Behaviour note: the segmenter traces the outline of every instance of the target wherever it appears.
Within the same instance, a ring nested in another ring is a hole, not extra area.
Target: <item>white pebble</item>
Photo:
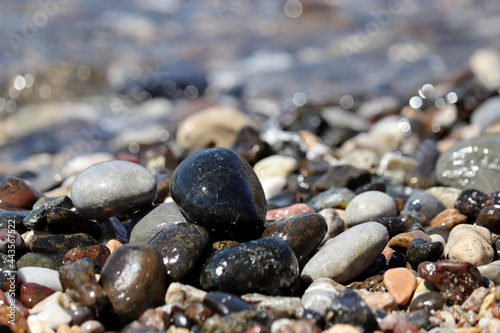
[[[63,291],[59,278],[59,273],[58,271],[46,268],[34,267],[23,267],[18,270],[18,276],[20,284],[29,283],[37,283],[44,286],[49,288],[55,291]]]

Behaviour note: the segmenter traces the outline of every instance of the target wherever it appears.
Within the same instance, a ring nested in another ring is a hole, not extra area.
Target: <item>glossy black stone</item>
[[[444,251],[444,247],[442,243],[438,242],[428,242],[420,238],[416,238],[411,241],[407,247],[406,256],[411,265],[414,269],[418,268],[419,264],[425,261],[434,261],[438,260]]]
[[[429,329],[430,323],[430,316],[431,316],[430,312],[423,310],[417,310],[419,311],[414,311],[409,313],[406,317],[406,320],[411,323],[420,328],[427,329],[425,330]]]
[[[353,325],[360,329],[363,332],[372,332],[377,326],[377,322],[374,314],[368,306],[355,291],[347,289],[340,292],[338,296],[333,300],[329,308],[329,312],[333,312],[331,316],[327,313],[326,317],[330,317],[328,324],[332,326],[336,324],[344,323]]]
[[[230,313],[242,311],[247,310],[255,310],[255,308],[249,303],[237,296],[232,294],[221,292],[208,292],[204,298],[204,304],[211,310],[215,313],[219,313],[225,315]]]
[[[174,314],[172,318],[172,324],[177,327],[182,328],[189,328],[192,326],[192,322],[191,321],[185,314],[181,312],[178,312]]]
[[[68,208],[72,208],[73,206],[71,199],[67,196],[60,196],[60,197],[48,199],[43,198],[44,202],[38,205],[39,201],[35,205],[33,210],[24,218],[23,222],[26,228],[30,230],[43,230],[47,224],[47,216],[52,209],[57,207]]]
[[[202,287],[207,290],[218,290],[238,294],[256,292],[273,295],[281,293],[297,280],[299,271],[297,258],[289,245],[283,240],[276,238],[263,238],[238,245],[215,253],[208,261],[203,268],[200,280]]]
[[[488,199],[488,195],[478,190],[472,189],[464,189],[459,195],[455,203],[455,208],[459,210],[460,213],[466,215],[468,222],[474,222],[476,219],[479,213],[484,206],[484,202]]]
[[[170,192],[172,197],[182,211],[194,222],[203,226],[216,238],[251,240],[259,237],[264,228],[264,221],[267,208],[266,200],[261,184],[251,166],[240,156],[228,149],[222,148],[214,148],[197,153],[185,159],[174,171],[170,185]]]
[[[391,238],[401,233],[405,233],[408,229],[407,225],[403,222],[401,218],[393,216],[394,217],[381,217],[373,219],[374,222],[377,222],[383,224],[387,229],[389,233],[389,238]]]
[[[436,311],[440,310],[444,306],[446,302],[446,298],[440,293],[435,291],[431,291],[418,296],[413,300],[409,308],[410,311],[426,310],[427,311],[435,310]]]

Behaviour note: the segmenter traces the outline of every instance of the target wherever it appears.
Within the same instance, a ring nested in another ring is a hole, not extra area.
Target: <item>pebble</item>
[[[263,189],[265,197],[267,198],[271,198],[281,194],[283,190],[287,184],[287,179],[284,177],[276,176],[272,176],[274,177],[271,177],[260,179],[261,185]]]
[[[298,203],[290,206],[285,207],[276,209],[268,210],[266,214],[266,220],[281,218],[299,214],[304,213],[314,212],[314,211],[311,207],[306,204],[302,203]]]
[[[364,148],[356,149],[349,152],[342,156],[340,160],[340,164],[346,164],[352,166],[356,168],[364,169],[368,171],[373,174],[376,173],[380,160],[379,156],[372,150]]]
[[[206,306],[213,312],[225,315],[242,311],[255,310],[255,308],[249,303],[245,301],[241,298],[235,295],[227,293],[221,292],[208,292],[205,296],[203,301]]]
[[[334,188],[342,187],[346,187],[353,190],[371,181],[371,174],[367,170],[363,169],[356,168],[352,166],[348,165],[335,165],[330,168],[326,173],[319,177],[314,184],[316,191],[323,191]]]
[[[31,283],[36,283],[46,287],[55,291],[63,291],[62,286],[59,279],[59,272],[55,270],[45,268],[35,267],[26,267],[18,269],[18,275],[20,284]]]
[[[80,333],[103,333],[105,332],[105,328],[99,321],[95,320],[88,320],[80,325]]]
[[[421,238],[414,238],[408,245],[406,252],[406,257],[408,261],[415,270],[421,262],[428,261],[436,261],[440,258],[443,253],[445,245],[443,243],[445,242],[437,242],[433,241],[429,242]]]
[[[60,280],[62,286],[65,293],[72,298],[75,302],[83,304],[83,305],[97,310],[108,303],[105,292],[101,286],[97,281],[95,276],[94,263],[87,258],[84,258],[68,264],[64,265],[59,268]]]
[[[27,322],[25,317],[21,315],[18,311],[14,310],[12,313],[10,308],[7,306],[0,306],[0,322],[2,330],[7,333],[9,332],[16,333],[23,333],[27,332]]]
[[[355,196],[348,205],[345,210],[345,223],[348,228],[380,217],[387,217],[396,215],[397,211],[395,202],[390,196],[385,193],[377,191],[367,191]]]
[[[399,306],[403,306],[407,304],[411,297],[417,286],[417,281],[414,274],[410,270],[400,267],[402,268],[394,268],[387,270],[384,274],[384,283],[389,293],[395,297],[396,302]]]
[[[238,332],[242,332],[251,327],[256,323],[265,324],[266,319],[264,312],[252,310],[246,310],[233,313],[223,316],[216,314],[212,316],[205,321],[201,327],[201,333],[209,333]]]
[[[70,323],[72,319],[70,315],[58,304],[53,303],[49,305],[44,309],[36,314],[36,318],[43,324],[47,327],[55,330],[61,325]],[[34,316],[32,314],[28,319],[28,324],[29,326],[30,317]]]
[[[275,220],[268,224],[261,237],[272,237],[279,238],[287,242],[293,250],[299,262],[299,264],[305,260],[324,238],[327,231],[327,224],[322,215],[315,213],[304,213],[302,214],[282,218]]]
[[[461,190],[453,187],[435,186],[436,187],[431,187],[426,189],[426,191],[434,196],[447,208],[453,208],[455,207],[455,203],[461,191]]]
[[[17,264],[18,268],[29,267],[37,267],[46,268],[54,270],[58,270],[58,265],[55,260],[49,257],[42,254],[30,252],[25,254],[19,258]]]
[[[110,250],[110,253],[112,253],[121,246],[123,245],[120,241],[113,239],[107,242],[105,246]]]
[[[277,177],[286,178],[292,174],[298,167],[298,163],[296,159],[292,157],[288,156],[277,155],[273,155],[262,159],[254,165],[253,169],[258,178],[261,180],[272,177]]]
[[[230,146],[231,150],[240,155],[249,163],[253,165],[258,161],[265,152],[267,147],[266,143],[260,139],[258,130],[254,128],[249,126],[244,126],[238,134],[238,135],[231,147]]]
[[[149,245],[161,255],[168,275],[175,281],[180,281],[190,274],[197,275],[193,270],[202,264],[203,260],[210,253],[211,245],[208,233],[204,227],[191,223],[181,223],[172,225],[162,231],[151,240]]]
[[[66,208],[72,208],[73,205],[70,199],[66,196],[61,196],[59,197],[47,199],[43,197],[37,201],[33,207],[33,210],[29,212],[23,220],[23,223],[26,228],[30,230],[44,230],[47,225],[47,218],[49,214],[53,209],[57,207]]]
[[[386,228],[380,224],[375,222],[367,222],[351,228],[345,231],[336,237],[328,241],[310,260],[304,267],[301,275],[303,279],[315,280],[321,277],[328,277],[339,283],[345,283],[361,273],[372,264],[372,263],[381,253],[388,241],[388,232]]]
[[[392,238],[402,233],[407,232],[408,228],[406,224],[401,218],[396,216],[391,216],[393,217],[383,217],[372,219],[372,221],[377,222],[383,225],[387,228],[389,233],[389,237]]]
[[[254,293],[252,294],[246,294],[241,296],[242,299],[247,302],[254,306],[255,308],[263,310],[267,313],[277,312],[278,313],[286,313],[289,317],[293,317],[298,318],[302,317],[304,310],[301,305],[301,299],[298,297],[274,296],[268,296],[260,294]]]
[[[147,208],[135,213],[131,223],[133,227],[130,233],[130,242],[138,242],[147,244],[160,232],[170,226],[179,223],[184,223],[189,222],[179,209],[175,202],[166,202],[168,203],[163,203],[156,206]]]
[[[429,193],[424,191],[416,190],[410,196],[407,200],[405,205],[402,211],[415,211],[424,214],[431,221],[435,216],[447,208],[436,198],[436,197]]]
[[[476,289],[482,286],[482,277],[476,266],[468,262],[455,262],[442,260],[438,262],[424,262],[419,265],[418,270],[418,275],[422,278],[434,284],[450,302],[458,303],[467,299],[472,293]]]
[[[446,303],[446,298],[440,293],[435,291],[432,291],[421,294],[413,299],[409,308],[410,311],[414,311],[423,310],[429,311],[433,310],[436,311],[441,310]]]
[[[500,97],[496,97],[492,97],[487,100],[478,106],[471,115],[470,123],[474,125],[478,125],[482,131],[496,122],[500,119]]]
[[[497,156],[500,156],[499,146],[500,138],[498,134],[490,134],[460,142],[449,149],[439,157],[436,167],[436,174],[438,182],[444,185],[462,189],[469,188],[473,188],[483,192],[488,193],[498,190],[500,187],[500,168]]]
[[[361,297],[371,309],[376,309],[381,310],[385,312],[389,312],[393,311],[397,309],[398,305],[394,296],[390,293],[381,291],[371,292],[367,290],[363,289],[358,289],[356,290]]]
[[[431,220],[429,225],[432,227],[444,227],[448,229],[448,230],[452,230],[455,226],[459,224],[466,223],[467,219],[467,216],[463,215],[457,209],[453,208],[447,208],[438,214]]]
[[[165,304],[177,304],[182,307],[185,308],[194,303],[202,303],[207,293],[206,291],[196,288],[190,285],[183,284],[176,282],[172,282],[169,286],[166,292],[165,297]]]
[[[27,230],[23,223],[24,219],[31,211],[25,210],[8,210],[0,209],[0,229],[9,229],[10,224],[10,228],[14,228],[18,233],[22,233]]]
[[[60,207],[54,207],[47,214],[48,231],[55,234],[86,233],[95,238],[99,238],[102,232],[101,224],[97,222],[85,219],[72,210]]]
[[[407,249],[411,241],[418,238],[422,239],[427,242],[432,242],[432,239],[426,234],[422,231],[418,230],[413,230],[408,232],[399,234],[395,236],[389,240],[388,245],[393,248],[400,248]]]
[[[377,322],[375,316],[369,307],[355,291],[347,289],[340,292],[338,296],[333,300],[329,307],[329,312],[332,312],[333,316],[326,316],[329,318],[328,323],[333,325],[338,324],[349,324],[355,326],[363,332],[373,332],[377,326]]]
[[[68,251],[65,255],[63,259],[63,264],[72,263],[80,259],[87,258],[91,259],[101,270],[107,259],[111,253],[110,249],[108,247],[98,244],[100,245],[95,245],[84,248],[78,247],[72,249]]]
[[[461,307],[464,311],[468,311],[471,310],[479,314],[480,308],[485,298],[489,293],[489,289],[482,287],[479,288],[475,290],[474,290],[472,294],[465,300],[461,306]]]
[[[495,260],[488,264],[479,266],[477,267],[481,274],[485,277],[493,281],[496,285],[500,285],[500,260]]]
[[[328,278],[318,278],[310,284],[308,288],[305,291],[301,298],[301,304],[304,309],[308,310],[313,311],[322,315],[325,315],[327,311],[329,306],[333,300],[344,288],[343,286]]]
[[[202,151],[185,159],[174,171],[170,185],[170,192],[173,199],[184,213],[193,221],[205,227],[212,235],[224,238],[248,240],[258,238],[263,231],[264,221],[267,209],[267,205],[262,187],[257,177],[248,163],[240,156],[225,148],[216,148]]]
[[[444,250],[444,256],[453,261],[466,261],[478,266],[490,263],[494,257],[494,250],[491,244],[493,243],[490,231],[486,228],[476,225],[462,224],[455,227],[450,233],[448,241]]]
[[[177,130],[176,141],[182,148],[187,150],[196,148],[201,149],[212,147],[223,147],[228,148],[235,142],[240,131],[247,126],[252,127],[257,127],[244,113],[237,109],[229,106],[214,106],[199,111],[183,120]]]
[[[49,296],[55,292],[55,291],[51,289],[37,283],[23,283],[20,288],[20,299],[24,306],[30,309],[38,303]]]
[[[495,234],[500,234],[500,205],[493,205],[491,206],[486,206],[482,208],[478,215],[476,222],[477,225],[485,227]]]
[[[313,210],[317,212],[324,209],[331,208],[346,207],[355,195],[353,191],[345,187],[338,187],[320,193],[311,198],[307,203]]]
[[[136,319],[148,308],[158,306],[163,303],[167,286],[167,275],[160,255],[150,247],[146,245],[138,243],[126,244],[120,247],[111,254],[103,268],[101,273],[100,282],[114,310],[118,316],[122,324],[128,323]],[[128,272],[128,274],[123,274],[123,272]]]
[[[414,175],[417,169],[418,165],[417,161],[411,157],[403,156],[399,153],[391,152],[386,152],[381,158],[376,172],[377,174],[387,176],[395,179],[401,183],[406,183],[406,181],[410,179],[410,177]]]
[[[157,187],[155,178],[148,170],[137,164],[129,162],[116,160],[96,164],[80,172],[75,179],[70,190],[70,196],[73,203],[79,214],[85,218],[94,219],[102,219],[111,217],[132,209],[137,209],[146,206],[151,205],[155,199],[157,194]]]
[[[298,262],[294,252],[286,242],[277,238],[263,238],[241,244],[215,253],[207,262],[203,268],[200,280],[202,287],[207,290],[217,289],[221,291],[242,294],[252,292],[257,292],[272,295],[278,294],[295,283],[299,273]]]
[[[323,246],[327,241],[337,236],[343,231],[345,227],[345,223],[336,210],[332,208],[327,208],[320,211],[319,210],[319,214],[323,216],[327,225],[327,232],[325,236],[321,242],[319,246]]]
[[[19,209],[31,209],[33,205],[42,195],[41,193],[32,187],[25,181],[19,178],[15,177],[9,177],[0,182],[0,209],[10,210]]]
[[[0,229],[0,253],[7,254],[13,254],[18,257],[22,255],[28,249],[23,239],[20,234],[13,229]]]

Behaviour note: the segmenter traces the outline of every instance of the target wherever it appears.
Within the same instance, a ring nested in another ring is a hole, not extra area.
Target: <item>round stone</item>
[[[79,173],[75,179],[70,191],[70,196],[75,207],[80,215],[86,218],[99,219],[108,218],[126,211],[136,208],[140,208],[152,204],[157,194],[156,180],[152,174],[140,165],[124,161],[111,161],[96,164]]]
[[[138,243],[126,244],[120,247],[113,252],[108,259],[102,270],[100,281],[107,296],[112,306],[122,323],[125,324],[138,318],[146,309],[159,306],[164,302],[165,294],[167,286],[167,277],[165,268],[161,257],[154,249],[147,245]]]
[[[315,280],[322,277],[328,277],[339,283],[343,283],[347,282],[361,273],[370,266],[381,253],[388,241],[389,237],[387,229],[379,223],[375,222],[367,222],[349,229],[325,243],[323,247],[313,256],[305,266],[302,272],[302,278],[308,280]]]
[[[375,191],[366,191],[354,197],[346,208],[345,211],[345,220],[346,226],[351,227],[371,220],[380,217],[387,217],[396,215],[397,211],[397,207],[392,197],[383,192]]]
[[[293,251],[285,241],[277,238],[262,238],[219,251],[213,255],[204,266],[200,280],[202,287],[207,290],[217,289],[221,291],[238,294],[257,292],[271,295],[280,293],[284,289],[290,287],[297,279],[299,271],[297,259]]]
[[[170,192],[173,199],[190,220],[203,226],[210,232],[213,239],[241,239],[246,240],[258,238],[263,231],[267,207],[266,199],[261,185],[255,173],[249,164],[240,156],[228,149],[222,148],[214,148],[197,153],[185,159],[174,171],[170,185]]]
[[[405,205],[402,211],[409,212],[415,211],[422,214],[424,214],[430,221],[437,215],[441,212],[447,208],[433,195],[427,192],[419,190],[415,190],[410,196],[407,200]]]

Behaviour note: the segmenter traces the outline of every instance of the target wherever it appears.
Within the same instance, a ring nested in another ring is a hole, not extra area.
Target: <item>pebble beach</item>
[[[207,333],[432,332],[437,333],[500,332],[500,33],[495,24],[500,18],[500,5],[494,1],[427,4],[412,0],[386,3],[287,0],[274,5],[263,1],[135,1],[80,4],[54,0],[5,5],[10,15],[1,14],[0,29],[6,37],[0,44],[5,53],[0,58],[0,328],[5,333]]]

